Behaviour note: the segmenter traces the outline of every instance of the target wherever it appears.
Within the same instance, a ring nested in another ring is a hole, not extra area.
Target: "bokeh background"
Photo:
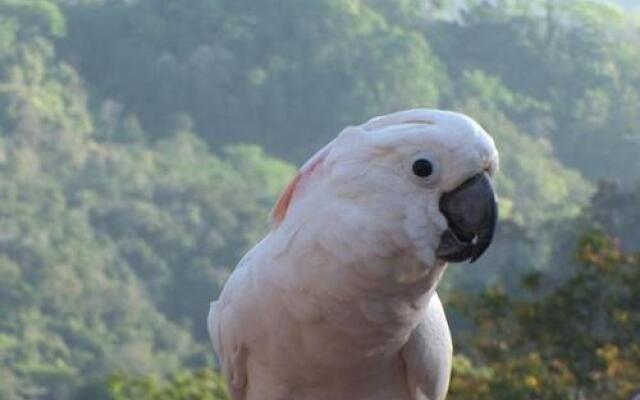
[[[147,400],[226,399],[225,388],[216,371],[204,324],[209,304],[242,254],[265,233],[269,207],[301,162],[345,127],[377,115],[413,107],[439,107],[469,113],[495,137],[503,159],[498,180],[502,215],[495,245],[478,264],[450,267],[442,286],[457,351],[450,400],[627,399],[640,387],[640,114],[640,1],[614,3],[574,0],[491,0],[0,0],[0,399],[13,400]]]

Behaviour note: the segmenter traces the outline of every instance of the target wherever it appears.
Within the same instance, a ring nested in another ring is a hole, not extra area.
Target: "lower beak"
[[[439,204],[440,210],[447,220],[448,228],[443,234],[436,252],[437,258],[451,262],[476,261],[489,247],[493,238],[498,216],[497,202],[491,179],[485,171],[469,179],[452,191],[443,194]]]

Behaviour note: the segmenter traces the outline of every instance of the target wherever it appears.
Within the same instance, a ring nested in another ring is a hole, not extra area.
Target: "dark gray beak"
[[[440,259],[450,262],[476,261],[488,248],[492,241],[498,217],[497,201],[492,182],[488,174],[484,172],[469,179],[452,191],[443,194],[440,200],[439,206],[448,223],[448,228],[443,234],[435,255]]]

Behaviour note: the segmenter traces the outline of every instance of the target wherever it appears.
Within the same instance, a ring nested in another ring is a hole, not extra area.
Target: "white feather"
[[[214,347],[236,400],[437,400],[445,397],[451,366],[451,340],[445,315],[435,290],[446,266],[433,255],[447,222],[437,208],[440,194],[455,187],[475,173],[497,170],[498,158],[492,139],[470,118],[455,113],[422,109],[407,111],[376,118],[360,126],[347,128],[331,143],[302,168],[301,175],[289,189],[274,210],[271,231],[239,264],[211,309],[208,324]],[[433,154],[440,174],[428,183],[418,181],[408,166],[415,154]]]

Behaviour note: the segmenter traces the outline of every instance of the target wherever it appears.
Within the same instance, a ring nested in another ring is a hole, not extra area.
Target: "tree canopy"
[[[216,373],[204,325],[208,305],[239,258],[266,231],[266,217],[272,203],[300,163],[347,125],[357,124],[373,116],[411,107],[439,107],[465,112],[480,122],[495,138],[503,160],[498,182],[502,219],[494,246],[477,265],[451,268],[441,289],[453,310],[452,325],[459,340],[451,398],[506,399],[626,398],[639,382],[637,294],[640,157],[640,19],[636,13],[603,3],[587,1],[476,0],[461,2],[430,0],[264,0],[0,0],[0,399],[224,399],[224,387]]]

